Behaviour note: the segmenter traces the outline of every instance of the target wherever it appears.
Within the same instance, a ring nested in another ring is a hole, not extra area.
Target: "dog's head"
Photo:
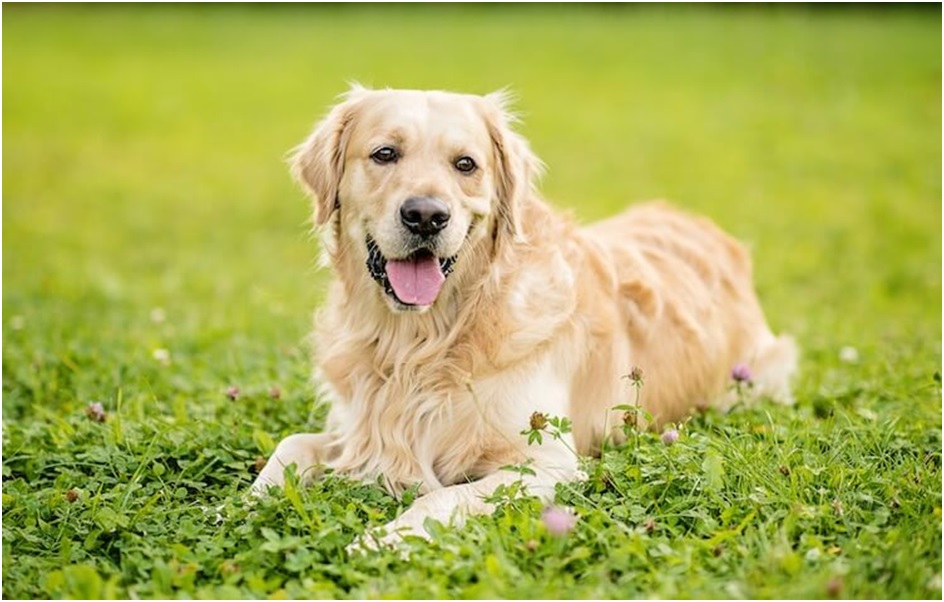
[[[354,86],[317,126],[309,138],[296,150],[292,161],[293,173],[314,199],[314,217],[316,225],[333,224],[326,241],[335,264],[345,258],[361,272],[350,277],[373,280],[375,292],[394,311],[422,311],[433,305],[449,285],[451,274],[467,269],[462,262],[478,245],[491,244],[499,247],[520,236],[520,210],[531,191],[541,165],[522,138],[508,127],[511,119],[505,107],[506,95],[500,92],[485,96],[405,90],[369,90]]]

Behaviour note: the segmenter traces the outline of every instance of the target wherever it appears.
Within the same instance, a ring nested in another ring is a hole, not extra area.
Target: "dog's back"
[[[644,371],[645,383],[640,401],[658,422],[677,420],[699,406],[727,407],[738,398],[731,391],[733,366],[741,364],[749,371],[751,398],[762,394],[784,402],[790,402],[789,380],[797,362],[797,351],[791,338],[774,336],[767,325],[754,290],[750,257],[744,247],[706,218],[690,216],[661,202],[639,205],[615,217],[585,228],[586,238],[608,255],[613,267],[630,362]]]

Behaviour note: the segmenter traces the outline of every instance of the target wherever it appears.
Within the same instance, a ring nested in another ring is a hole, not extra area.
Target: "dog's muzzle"
[[[385,293],[401,305],[408,307],[421,307],[431,305],[437,297],[445,280],[453,271],[457,256],[439,258],[428,249],[419,249],[402,259],[387,259],[380,250],[376,242],[369,235],[366,240],[367,252],[366,266],[371,276],[383,289]]]

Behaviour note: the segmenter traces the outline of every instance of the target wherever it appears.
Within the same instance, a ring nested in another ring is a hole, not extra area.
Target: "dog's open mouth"
[[[369,235],[366,242],[368,253],[366,265],[373,279],[382,286],[387,294],[403,305],[412,306],[427,306],[432,304],[438,296],[446,277],[452,272],[457,256],[441,258],[426,249],[421,249],[402,259],[386,259],[375,242]]]

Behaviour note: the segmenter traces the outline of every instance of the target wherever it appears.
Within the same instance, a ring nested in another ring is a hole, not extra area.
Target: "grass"
[[[938,598],[941,594],[941,9],[864,9],[648,7],[123,7],[5,6],[3,10],[3,598],[70,597],[762,597]],[[286,433],[320,428],[325,412],[310,386],[306,335],[327,276],[316,271],[306,201],[287,176],[283,157],[352,78],[368,84],[487,92],[511,84],[520,97],[524,131],[551,168],[543,187],[548,198],[587,221],[616,212],[630,200],[663,196],[710,216],[753,247],[759,291],[774,329],[794,333],[804,350],[795,408],[770,405],[693,418],[670,448],[652,434],[587,464],[588,482],[558,489],[558,503],[574,506],[580,519],[571,535],[555,539],[541,525],[539,504],[528,498],[506,499],[495,516],[476,518],[462,529],[441,528],[434,544],[417,544],[409,561],[391,553],[349,558],[343,548],[369,525],[382,524],[410,503],[335,476],[248,509],[242,498],[257,464]],[[108,421],[94,422],[84,411],[92,401],[103,404]],[[856,349],[856,361],[839,359],[844,346]]]

